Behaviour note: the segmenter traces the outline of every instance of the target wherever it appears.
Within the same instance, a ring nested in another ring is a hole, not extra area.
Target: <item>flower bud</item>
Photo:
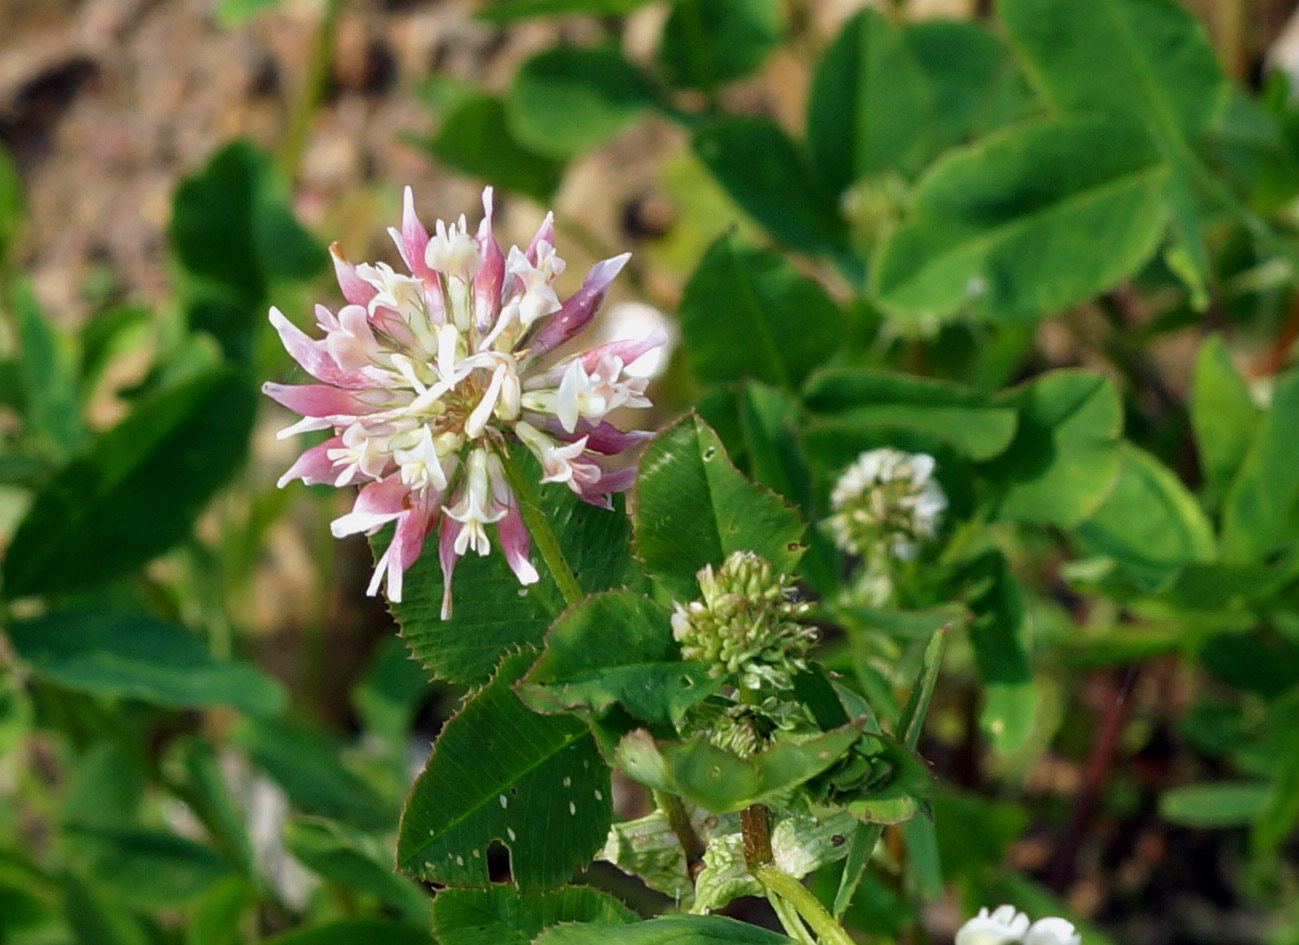
[[[766,686],[777,690],[789,688],[793,674],[806,669],[806,655],[816,639],[816,630],[796,622],[810,607],[794,600],[795,589],[785,584],[785,575],[774,576],[770,562],[749,551],[734,551],[716,572],[708,565],[697,574],[703,598],[686,604],[676,603],[671,620],[675,638],[681,643],[683,658],[711,664],[710,673],[715,678],[730,677],[741,690],[755,690]]]

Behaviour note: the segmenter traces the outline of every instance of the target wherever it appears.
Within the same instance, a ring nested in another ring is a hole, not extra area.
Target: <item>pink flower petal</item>
[[[482,260],[474,278],[475,319],[479,332],[486,332],[491,328],[500,306],[501,291],[505,273],[505,258],[493,234],[493,213],[492,188],[488,187],[483,192],[484,217],[480,225],[477,238]]]
[[[400,603],[402,599],[404,573],[418,557],[438,511],[435,503],[420,502],[407,510],[398,518],[392,541],[378,563],[367,592],[371,597],[376,594],[381,582],[386,578],[387,594],[390,601]]]
[[[369,321],[374,330],[387,336],[400,347],[409,348],[415,344],[415,338],[406,321],[397,313],[385,307],[376,307],[370,316]]]
[[[330,333],[325,340],[325,348],[342,371],[358,372],[372,363],[378,347],[371,328],[370,319],[366,309],[362,306],[349,304],[340,310],[337,317],[339,329]]]
[[[358,492],[352,511],[331,522],[330,529],[334,537],[339,538],[360,532],[369,533],[408,512],[406,500],[411,491],[401,480],[400,476],[394,475],[383,480],[369,483]]]
[[[529,585],[539,580],[538,572],[529,560],[530,536],[517,506],[511,506],[505,516],[497,523],[497,531],[500,542],[508,563],[521,585]]]
[[[443,596],[440,615],[442,620],[450,619],[453,610],[452,591],[452,581],[455,568],[460,556],[455,550],[456,539],[463,528],[463,523],[444,515],[442,521],[439,545],[439,556],[443,578]]]
[[[365,403],[352,393],[329,385],[284,385],[266,381],[262,387],[262,392],[289,409],[308,417],[353,417],[370,413],[378,408]]]
[[[414,206],[412,189],[408,185],[403,192],[402,245],[402,254],[412,274],[423,281],[427,285],[431,282],[436,284],[436,274],[428,267],[425,258],[429,237],[428,232],[419,219]]]
[[[611,497],[613,493],[625,491],[631,487],[636,477],[636,468],[634,466],[611,472],[605,471],[599,479],[593,482],[579,482],[576,478],[568,484],[582,501],[594,506],[608,510],[612,509]]]
[[[630,365],[647,352],[666,343],[668,339],[665,330],[657,328],[641,341],[621,340],[601,345],[584,352],[579,356],[585,370],[589,373],[594,371],[600,359],[606,356],[615,356],[621,359],[624,366]]]
[[[594,317],[603,301],[607,288],[621,271],[630,257],[630,252],[597,263],[591,268],[578,292],[564,302],[560,309],[538,333],[531,345],[534,355],[541,355],[561,345],[579,333]]]
[[[420,554],[437,512],[436,504],[430,509],[427,504],[422,503],[398,518],[391,547],[396,549],[395,555],[390,564],[388,579],[389,599],[395,602],[401,602],[404,572],[413,564]]]
[[[525,253],[526,258],[530,265],[536,267],[539,255],[538,249],[539,245],[544,242],[554,246],[554,213],[548,212],[539,228],[532,238]]]
[[[278,309],[273,307],[270,311],[269,320],[279,335],[286,350],[302,368],[314,377],[333,386],[352,389],[360,389],[373,386],[373,382],[361,373],[343,371],[327,350],[324,342],[311,338],[289,321]]]
[[[547,417],[544,427],[545,431],[557,439],[567,442],[574,442],[582,438],[587,438],[586,449],[605,455],[615,455],[653,438],[655,434],[650,431],[621,431],[605,420],[595,425],[581,418],[572,433],[565,431],[562,425],[557,419]]]
[[[277,480],[277,487],[282,488],[295,479],[301,479],[306,485],[310,485],[333,481],[335,464],[327,455],[330,450],[337,449],[343,446],[341,436],[336,436],[303,452],[285,473]]]
[[[340,289],[344,297],[349,303],[367,306],[377,293],[377,289],[360,278],[356,271],[356,267],[344,258],[338,243],[334,241],[329,248]]]

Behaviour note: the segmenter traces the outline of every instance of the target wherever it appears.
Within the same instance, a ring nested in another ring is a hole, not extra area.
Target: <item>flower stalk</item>
[[[755,873],[759,868],[770,865],[775,861],[771,846],[771,811],[763,804],[753,804],[739,812],[743,839],[745,862],[751,872]]]
[[[704,864],[705,844],[692,825],[689,815],[681,798],[668,792],[655,789],[653,793],[653,799],[659,810],[663,812],[685,855],[688,872],[692,880],[696,879]]]
[[[572,606],[581,601],[584,595],[549,523],[541,509],[531,484],[524,475],[515,456],[507,451],[503,451],[502,464],[507,481],[517,497],[521,515],[566,604]]]
[[[802,945],[817,945],[816,939],[798,913],[791,905],[767,888],[766,893],[767,899],[786,933]]]
[[[771,863],[752,870],[753,874],[769,893],[782,899],[796,910],[799,916],[816,934],[818,941],[824,945],[855,945],[852,939],[812,893],[797,880]]]
[[[315,113],[323,98],[328,83],[339,19],[345,0],[326,0],[324,12],[311,44],[306,70],[292,106],[280,152],[280,167],[286,181],[292,186],[296,183]]]

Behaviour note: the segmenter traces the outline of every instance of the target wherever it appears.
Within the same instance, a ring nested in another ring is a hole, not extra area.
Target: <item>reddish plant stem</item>
[[[770,810],[762,804],[756,804],[743,809],[740,814],[745,860],[747,866],[751,871],[773,862],[773,857],[770,840]]]
[[[955,780],[963,787],[972,791],[980,790],[982,780],[979,764],[981,741],[979,722],[980,702],[980,693],[972,688],[963,693],[961,710],[964,723],[962,739],[956,748],[953,765]]]
[[[1290,307],[1286,318],[1273,342],[1268,349],[1251,367],[1250,373],[1258,377],[1269,377],[1280,372],[1287,365],[1290,350],[1299,339],[1299,303],[1294,303]]]
[[[1092,827],[1100,806],[1101,796],[1117,753],[1118,741],[1128,712],[1130,695],[1139,673],[1138,667],[1132,666],[1122,676],[1112,675],[1107,686],[1108,692],[1098,725],[1093,746],[1085,767],[1080,795],[1074,810],[1074,815],[1047,868],[1047,883],[1055,891],[1062,894],[1073,884],[1078,853],[1083,841]]]

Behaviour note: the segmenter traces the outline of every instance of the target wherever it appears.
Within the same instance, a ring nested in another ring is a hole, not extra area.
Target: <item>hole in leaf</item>
[[[489,874],[493,882],[507,882],[511,880],[510,857],[508,848],[499,840],[492,840],[486,850],[486,857]]]

